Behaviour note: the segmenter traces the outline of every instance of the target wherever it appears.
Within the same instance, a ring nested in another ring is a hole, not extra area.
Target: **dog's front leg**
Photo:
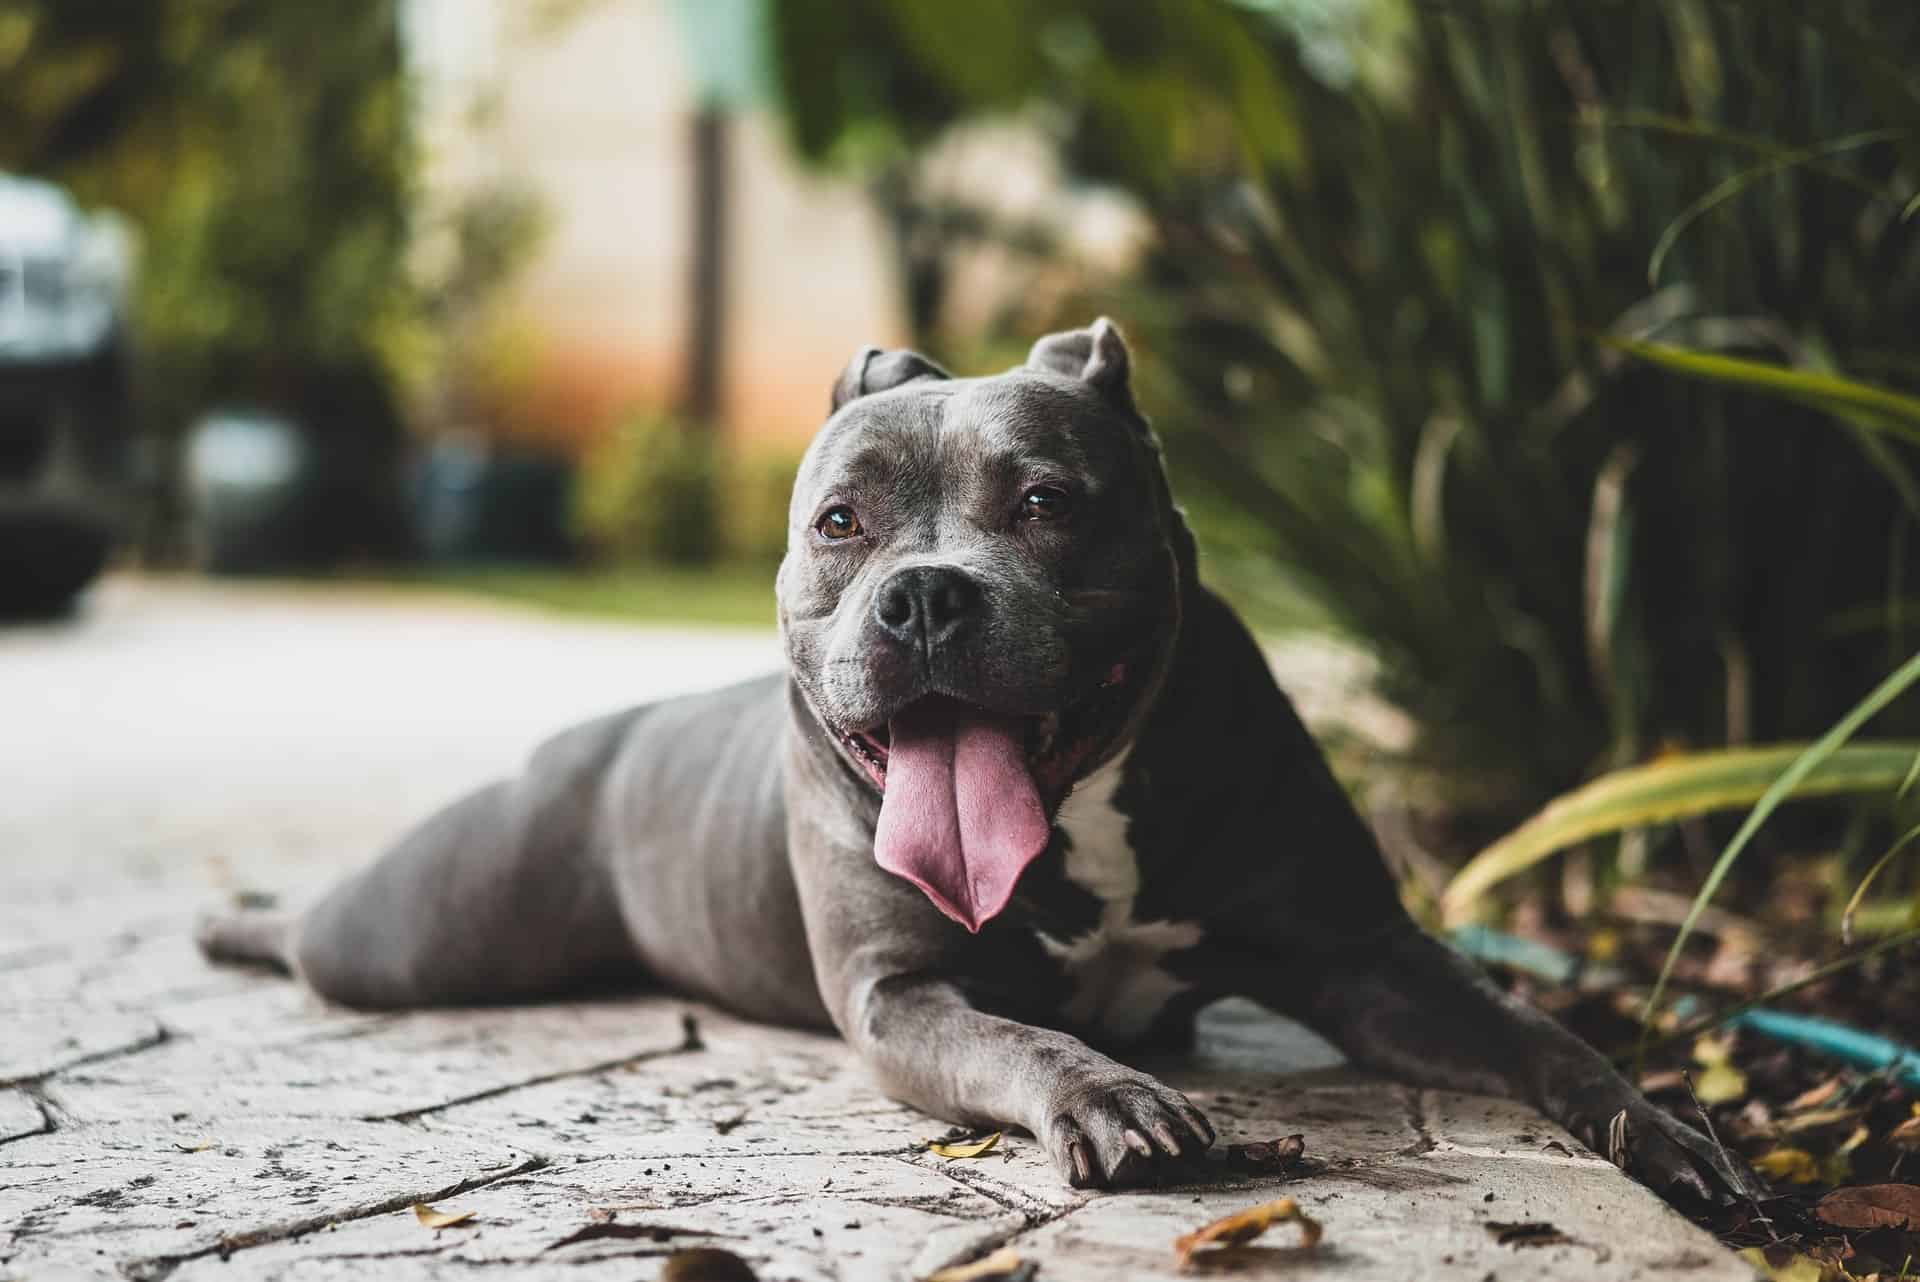
[[[845,1032],[890,1095],[937,1116],[970,1124],[1017,1125],[1035,1135],[1059,1171],[1076,1187],[1103,1187],[1153,1181],[1166,1166],[1195,1159],[1214,1141],[1210,1123],[1184,1095],[1097,1052],[1067,1033],[1027,1025],[975,1009],[953,983],[918,975],[892,975],[855,984],[847,1002]]]
[[[1533,1105],[1644,1183],[1662,1192],[1719,1203],[1765,1191],[1737,1159],[1730,1163],[1708,1138],[1648,1102],[1602,1055],[1541,1012],[1500,991],[1467,959],[1407,921],[1332,955],[1269,970],[1259,998],[1314,1025],[1356,1062],[1414,1084],[1515,1097]]]

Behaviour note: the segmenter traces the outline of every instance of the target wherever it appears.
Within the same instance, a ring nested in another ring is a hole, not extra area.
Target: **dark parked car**
[[[134,476],[134,441],[130,426],[126,300],[132,272],[131,236],[110,215],[88,215],[55,185],[0,175],[0,613],[43,613],[63,608],[105,565],[129,508]]]

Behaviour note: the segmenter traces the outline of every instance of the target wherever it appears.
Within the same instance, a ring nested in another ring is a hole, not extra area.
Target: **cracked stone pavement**
[[[194,914],[243,889],[300,900],[438,802],[508,769],[543,733],[615,705],[761,671],[776,659],[771,636],[581,622],[415,592],[110,579],[73,620],[0,631],[0,1279],[478,1278],[652,1279],[678,1247],[718,1244],[745,1257],[764,1279],[910,1279],[1011,1242],[1052,1282],[1173,1277],[1172,1239],[1209,1219],[1286,1194],[1325,1224],[1323,1245],[1305,1254],[1283,1227],[1240,1261],[1244,1277],[1745,1279],[1746,1267],[1557,1128],[1506,1102],[1407,1089],[1347,1072],[1325,1045],[1293,1026],[1231,1003],[1208,1012],[1197,1056],[1154,1066],[1207,1110],[1227,1144],[1305,1133],[1309,1163],[1286,1177],[1226,1173],[1191,1186],[1093,1196],[1068,1189],[1022,1135],[982,1159],[948,1162],[919,1147],[944,1126],[882,1097],[835,1039],[751,1025],[673,997],[630,997],[522,1008],[373,1015],[332,1008],[286,982],[203,966],[187,938]],[[1541,1248],[1499,1244],[1489,1224],[1550,1220],[1568,1240]],[[432,1231],[410,1212],[417,1200],[474,1214],[463,1226]],[[1294,683],[1319,681],[1325,669],[1302,661]]]

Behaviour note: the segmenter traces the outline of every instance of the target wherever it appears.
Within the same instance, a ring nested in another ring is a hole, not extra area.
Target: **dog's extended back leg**
[[[201,947],[215,960],[280,962],[331,999],[362,1007],[396,1007],[507,1000],[547,994],[597,978],[638,970],[603,857],[596,847],[598,781],[633,713],[570,730],[542,747],[523,776],[481,789],[430,817],[370,866],[347,880],[293,923],[262,913],[210,921],[200,932]]]

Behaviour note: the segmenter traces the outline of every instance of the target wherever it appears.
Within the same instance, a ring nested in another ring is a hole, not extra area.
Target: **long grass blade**
[[[1592,127],[1629,130],[1661,134],[1741,151],[1775,161],[1810,148],[1789,146],[1762,135],[1724,129],[1687,118],[1646,111],[1612,111],[1602,108],[1585,108],[1576,116],[1579,123]],[[1898,201],[1896,194],[1840,166],[1827,165],[1816,157],[1808,164],[1812,168],[1869,196]],[[1891,129],[1885,131],[1891,140],[1904,136],[1908,130]]]
[[[1916,654],[1886,679],[1788,767],[1761,798],[1712,867],[1671,945],[1642,1015],[1642,1040],[1647,1037],[1676,963],[1698,919],[1753,836],[1778,807],[1847,742],[1866,723],[1920,679],[1920,654]]]
[[[1888,937],[1858,952],[1822,965],[1804,975],[1692,1021],[1631,1047],[1622,1046],[1608,1055],[1617,1063],[1625,1063],[1629,1058],[1648,1051],[1691,1040],[1755,1008],[1778,1000],[1851,969],[1881,955],[1920,941],[1920,926]]]
[[[1920,836],[1920,825],[1916,825],[1904,834],[1872,865],[1859,884],[1843,910],[1840,925],[1842,942],[1851,946],[1854,919],[1871,885],[1885,867],[1913,841]]]
[[[1791,744],[1720,750],[1671,757],[1609,773],[1553,801],[1521,826],[1478,853],[1453,878],[1442,894],[1442,908],[1450,924],[1460,924],[1474,901],[1489,888],[1533,866],[1554,853],[1594,837],[1755,804],[1765,796],[1781,775],[1817,745]],[[1829,753],[1799,780],[1798,797],[1854,795],[1891,791],[1905,778],[1920,745],[1902,740],[1853,744]]]
[[[1599,340],[1630,355],[1686,377],[1790,399],[1830,413],[1872,428],[1920,445],[1920,398],[1843,376],[1606,335]]]
[[[1687,228],[1717,207],[1736,197],[1761,180],[1798,167],[1812,166],[1824,172],[1815,162],[1832,155],[1905,136],[1905,129],[1879,129],[1850,135],[1821,144],[1779,152],[1763,163],[1738,172],[1719,183],[1680,212],[1664,229],[1650,256],[1647,272],[1649,286],[1657,288],[1661,267],[1675,244]]]

